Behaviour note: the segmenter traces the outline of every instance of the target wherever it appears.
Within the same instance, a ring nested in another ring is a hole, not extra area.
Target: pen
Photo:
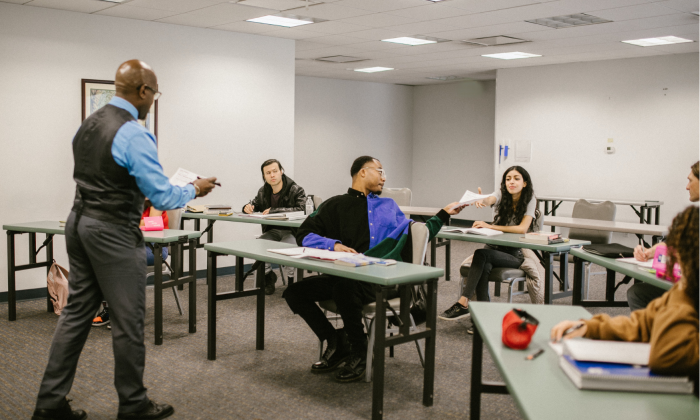
[[[562,340],[563,338],[563,337],[581,328],[586,324],[583,323],[581,323],[577,325],[566,330],[565,331],[562,336]]]
[[[544,349],[539,349],[539,350],[525,357],[526,358],[524,359],[529,361],[534,359],[543,353],[544,353]]]
[[[217,182],[214,182],[214,184],[220,187],[221,187],[221,183]],[[197,179],[202,179],[202,178],[198,176]]]

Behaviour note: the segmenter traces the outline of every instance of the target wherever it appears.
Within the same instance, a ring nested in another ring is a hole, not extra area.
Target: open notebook
[[[473,234],[485,236],[493,236],[503,234],[503,232],[496,230],[488,228],[464,228],[448,227],[444,229],[441,232],[458,233]]]

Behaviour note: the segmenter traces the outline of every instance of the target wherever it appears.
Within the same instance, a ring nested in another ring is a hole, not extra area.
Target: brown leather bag
[[[60,315],[67,302],[68,292],[68,278],[69,272],[63,267],[57,264],[54,260],[47,277],[47,286],[49,295],[53,304],[55,315]]]

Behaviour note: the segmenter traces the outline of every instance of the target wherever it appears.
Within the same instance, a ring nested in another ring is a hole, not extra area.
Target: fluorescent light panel
[[[305,25],[320,22],[325,20],[314,19],[296,16],[269,15],[260,17],[247,20],[249,22],[265,24],[277,26],[288,27],[293,27]]]
[[[411,37],[397,37],[399,38],[385,39],[381,41],[408,45],[413,46],[429,44],[437,43],[437,41],[433,40],[415,38]]]
[[[541,55],[527,53],[519,52],[507,52],[509,53],[486,54],[481,56],[485,57],[501,59],[509,60],[512,59],[517,59],[537,57],[541,57]]]
[[[695,41],[673,36],[666,36],[664,37],[651,38],[632,40],[623,41],[621,42],[644,47],[653,46],[666,45],[682,43],[694,42]]]
[[[371,68],[351,69],[357,72],[371,73],[378,72],[394,70],[394,68],[380,67],[369,67]]]

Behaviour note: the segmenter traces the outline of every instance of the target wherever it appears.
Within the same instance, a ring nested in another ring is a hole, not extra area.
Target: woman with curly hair
[[[488,228],[508,233],[524,234],[532,230],[539,215],[532,181],[528,172],[520,166],[514,166],[509,168],[504,172],[500,188],[488,197],[474,204],[479,208],[490,206],[496,206],[494,222],[490,224],[483,221],[477,221],[473,223],[473,228]],[[468,304],[470,296],[475,292],[478,301],[490,301],[488,286],[488,279],[491,271],[494,267],[503,268],[519,268],[523,262],[524,258],[520,248],[490,245],[486,245],[483,249],[477,250],[474,255],[471,266],[462,295],[457,302],[439,316],[440,319],[453,321],[469,316]]]
[[[567,329],[583,324],[583,326],[567,335],[566,339],[581,336],[594,339],[641,342],[651,343],[649,366],[653,373],[688,376],[697,380],[698,374],[699,344],[698,317],[699,248],[698,244],[699,214],[698,206],[690,206],[674,218],[667,240],[667,272],[672,272],[675,263],[680,264],[682,277],[674,286],[660,297],[652,301],[646,308],[632,312],[630,316],[618,316],[613,318],[605,314],[596,315],[587,320],[571,321],[562,321],[551,330],[551,339],[559,342]]]

